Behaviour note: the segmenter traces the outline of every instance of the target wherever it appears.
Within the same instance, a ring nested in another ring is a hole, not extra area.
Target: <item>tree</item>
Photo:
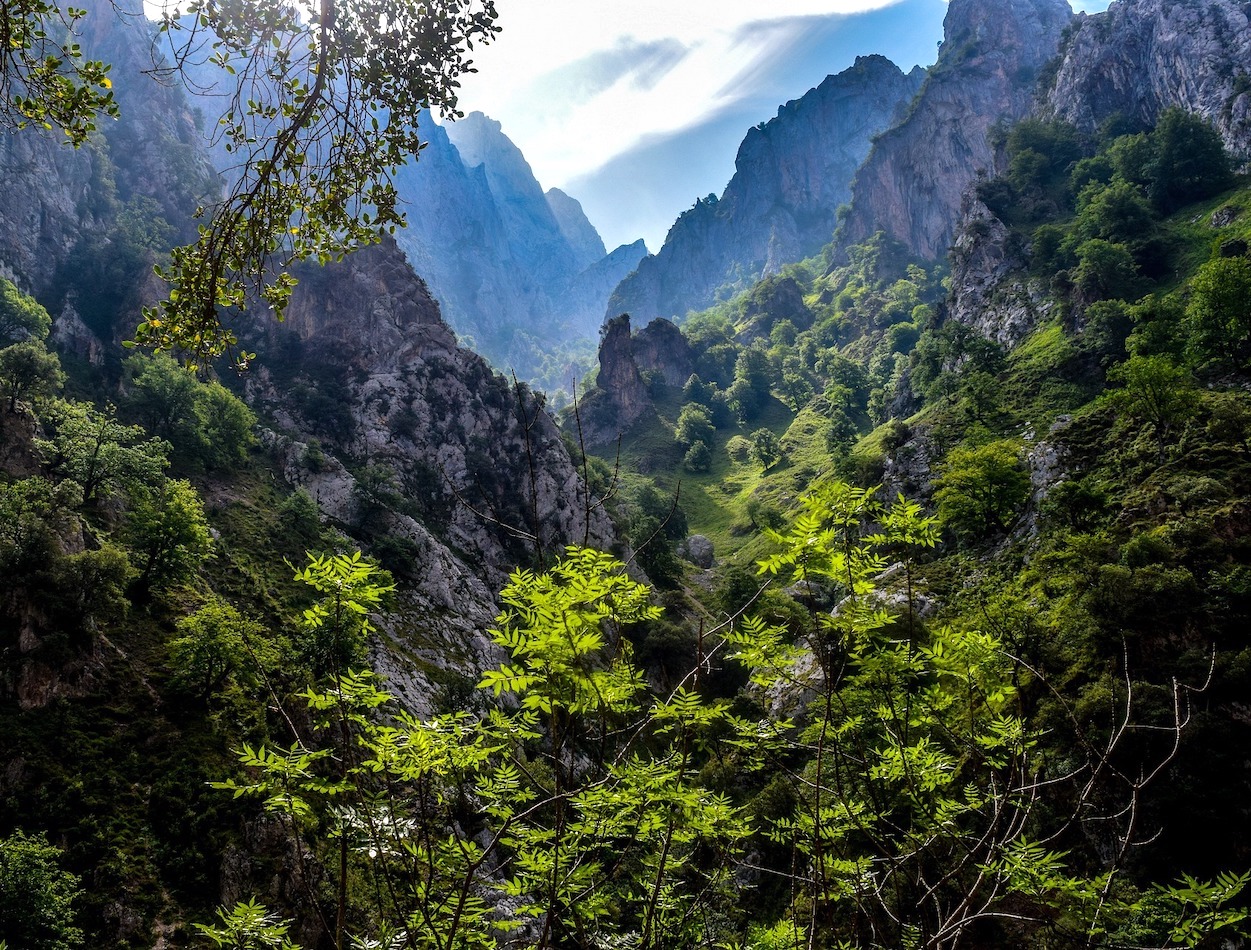
[[[707,443],[700,441],[696,441],[685,454],[683,463],[687,470],[693,473],[704,473],[710,470],[712,462],[712,454]]]
[[[1125,245],[1096,238],[1084,241],[1076,250],[1077,263],[1073,277],[1075,284],[1091,299],[1110,298],[1132,299],[1138,286],[1139,272],[1133,256]]]
[[[165,588],[188,580],[210,552],[211,540],[202,504],[193,486],[185,480],[163,479],[155,489],[140,485],[131,493],[131,506],[124,535],[127,545],[134,554],[133,560],[139,571],[138,582],[143,589]]]
[[[47,350],[42,341],[29,340],[0,349],[0,395],[7,395],[9,402],[9,412],[15,412],[18,401],[35,397],[48,397],[59,391],[63,384],[65,377],[56,354]]]
[[[361,661],[367,636],[375,630],[367,615],[385,604],[394,588],[388,575],[358,553],[308,557],[308,562],[294,577],[322,595],[322,599],[304,612],[304,635],[297,648],[317,676],[339,676]]]
[[[98,61],[86,59],[76,39],[76,28],[86,11],[39,0],[0,4],[0,33],[6,40],[0,53],[0,118],[7,124],[21,129],[31,125],[45,128],[60,127],[72,145],[82,145],[95,128],[97,115],[116,117],[117,112],[108,75],[109,67]]]
[[[708,409],[698,403],[690,402],[683,406],[679,414],[675,431],[675,439],[683,445],[691,446],[697,443],[711,443],[716,432]]]
[[[1229,160],[1219,135],[1209,122],[1178,107],[1170,107],[1162,112],[1151,137],[1154,148],[1154,159],[1149,167],[1152,177],[1149,196],[1159,209],[1167,214],[1190,202],[1201,200],[1229,187],[1233,179]]]
[[[79,893],[79,878],[60,867],[61,853],[41,836],[27,836],[20,831],[0,840],[0,947],[6,944],[14,950],[72,950],[82,945],[82,933],[74,924],[73,904]]]
[[[295,283],[288,266],[302,260],[332,261],[404,224],[390,174],[419,153],[418,123],[429,109],[455,115],[458,78],[471,68],[474,44],[491,40],[497,31],[494,0],[320,0],[306,7],[277,0],[224,4],[208,0],[166,6],[159,27],[172,52],[170,68],[176,70],[193,63],[216,68],[231,94],[217,134],[238,160],[227,195],[205,212],[196,242],[176,249],[161,273],[171,284],[169,298],[145,312],[135,340],[164,349],[179,349],[201,363],[235,346],[237,337],[220,322],[219,311],[260,302],[281,315]],[[83,144],[100,114],[117,115],[106,64],[86,59],[72,38],[83,11],[40,0],[23,0],[0,8],[0,26],[7,41],[0,57],[4,119],[19,126],[30,123],[62,129],[71,145]],[[251,355],[237,352],[235,361],[246,364]]]
[[[1109,392],[1109,400],[1133,419],[1154,425],[1161,449],[1175,425],[1183,422],[1194,414],[1199,402],[1199,396],[1190,373],[1174,364],[1167,356],[1148,356],[1136,355],[1108,372],[1109,383],[1122,384],[1123,388]]]
[[[1021,447],[1016,441],[1001,440],[980,446],[963,446],[953,449],[939,470],[934,497],[942,520],[963,535],[976,536],[995,529],[1004,530],[1011,524],[1029,494],[1030,478],[1021,460]]]
[[[776,435],[770,430],[766,428],[760,428],[751,433],[750,437],[751,445],[750,454],[766,471],[779,461],[782,455],[781,445]]]
[[[0,346],[27,340],[44,340],[51,327],[51,318],[46,309],[32,298],[24,294],[8,279],[0,277]],[[0,26],[8,14],[0,12]],[[4,4],[4,11],[8,10],[10,5]]]
[[[86,404],[57,401],[46,414],[46,423],[51,429],[51,438],[36,440],[36,447],[44,463],[53,475],[75,481],[82,489],[82,505],[87,506],[98,502],[102,495],[142,484],[153,485],[161,480],[170,446],[162,440],[147,438],[143,427],[122,425],[111,413],[101,412]]]
[[[173,448],[175,461],[185,467],[230,471],[242,461],[254,439],[255,416],[247,406],[217,381],[203,382],[166,353],[130,356],[124,363],[131,377],[124,408],[138,417],[151,433],[170,442]]]
[[[1251,260],[1244,256],[1214,259],[1203,264],[1190,282],[1190,297],[1186,309],[1186,320],[1191,330],[1189,348],[1196,357],[1241,367],[1251,355]]]
[[[263,674],[279,668],[279,652],[263,625],[243,616],[231,605],[215,597],[190,615],[181,619],[176,628],[178,635],[168,646],[176,683],[195,692],[203,702],[233,682],[244,687],[255,686]]]
[[[659,619],[646,587],[632,580],[618,561],[599,552],[571,547],[548,572],[515,571],[501,594],[502,611],[489,635],[510,659],[482,675],[480,686],[508,702],[479,718],[461,711],[423,720],[398,710],[381,720],[373,713],[389,701],[371,674],[347,672],[330,689],[306,694],[318,741],[299,741],[287,748],[245,748],[239,759],[249,772],[219,787],[254,798],[340,848],[341,862],[325,862],[326,871],[344,903],[349,876],[376,899],[361,934],[347,934],[348,914],[327,915],[328,944],[346,949],[350,935],[364,945],[440,948],[514,946],[514,933],[539,948],[624,945],[646,950],[715,945],[732,905],[730,861],[746,831],[743,817],[724,795],[705,787],[699,770],[709,741],[726,723],[727,704],[705,703],[689,685],[665,697],[650,696],[624,633],[632,624]],[[251,912],[228,914],[204,932],[242,946],[247,930],[279,923],[256,904]],[[364,615],[371,582],[368,570],[343,600],[350,614]]]

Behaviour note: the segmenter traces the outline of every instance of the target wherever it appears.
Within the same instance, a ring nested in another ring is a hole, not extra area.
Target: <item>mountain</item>
[[[645,251],[630,244],[606,256],[603,243],[576,200],[554,188],[544,193],[520,150],[504,134],[499,122],[473,112],[457,122],[426,127],[427,144],[418,161],[401,168],[395,180],[408,216],[408,226],[396,239],[440,303],[450,325],[469,344],[500,368],[513,368],[520,377],[555,387],[568,384],[570,368],[579,375],[592,350],[609,291],[602,274],[628,273]]]
[[[1206,0],[1202,3],[1177,3],[1166,0],[1122,0],[1098,15],[1078,15],[1066,37],[1050,88],[1046,90],[1046,110],[1090,133],[1117,114],[1131,124],[1150,126],[1164,109],[1173,105],[1206,118],[1215,126],[1234,158],[1244,160],[1251,157],[1251,7],[1231,0]]]
[[[836,210],[849,198],[851,181],[869,151],[873,137],[896,123],[920,86],[923,74],[919,68],[906,75],[882,56],[859,56],[854,65],[780,108],[774,119],[750,129],[739,148],[734,175],[721,196],[701,199],[675,222],[658,254],[641,260],[637,272],[622,282],[609,302],[608,315],[628,311],[641,321],[656,316],[682,316],[692,309],[700,309],[791,262],[813,254],[831,239],[836,223]]]
[[[579,201],[557,188],[549,188],[544,196],[562,234],[573,249],[577,265],[585,269],[604,258],[607,252],[600,236],[585,214]]]
[[[260,359],[241,387],[264,421],[268,458],[286,489],[305,486],[320,505],[321,516],[358,534],[358,544],[399,544],[409,582],[387,628],[420,629],[425,642],[459,642],[494,616],[494,594],[513,565],[533,556],[536,544],[549,551],[575,541],[611,545],[613,532],[603,512],[590,506],[566,449],[540,397],[496,374],[484,359],[458,344],[426,285],[393,241],[324,268],[304,266],[285,321],[277,324],[258,310],[238,316],[235,330]],[[139,320],[139,307],[165,291],[152,274],[153,261],[195,226],[190,212],[217,181],[198,139],[191,102],[176,88],[157,84],[142,71],[152,65],[153,35],[146,19],[102,4],[87,18],[83,49],[114,64],[111,74],[124,115],[88,147],[73,151],[35,130],[0,137],[7,178],[0,200],[0,271],[38,299],[53,315],[52,339],[65,355],[84,356],[79,387],[107,403],[126,396],[121,344]],[[467,169],[435,125],[429,165],[463,190],[442,195],[445,202],[477,200],[482,211],[480,255],[506,249],[504,211],[491,197],[484,168]],[[429,689],[403,688],[419,675],[381,651],[379,662],[395,674],[407,699],[418,705],[429,700]],[[555,256],[576,276],[577,259],[548,211]],[[374,494],[362,505],[364,476]]]
[[[944,37],[938,57],[906,119],[879,137],[855,180],[850,210],[840,231],[839,244],[843,247],[862,242],[881,229],[924,259],[940,259],[951,242],[965,190],[979,174],[993,171],[996,159],[988,136],[992,127],[1009,124],[1028,115],[1035,101],[1035,87],[1045,66],[1057,56],[1063,31],[1073,17],[1066,0],[951,0],[944,23]]]

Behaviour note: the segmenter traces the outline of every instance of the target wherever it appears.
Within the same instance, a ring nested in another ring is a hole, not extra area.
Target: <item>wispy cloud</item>
[[[479,74],[466,78],[461,97],[462,108],[480,110],[504,122],[504,131],[519,145],[545,185],[560,184],[592,171],[651,137],[674,134],[718,116],[753,93],[752,84],[735,79],[756,73],[798,39],[802,29],[796,18],[850,14],[891,6],[899,0],[773,0],[769,20],[761,20],[758,0],[691,0],[675,6],[670,0],[602,0],[513,0],[500,6],[503,32],[497,42],[478,51]]]

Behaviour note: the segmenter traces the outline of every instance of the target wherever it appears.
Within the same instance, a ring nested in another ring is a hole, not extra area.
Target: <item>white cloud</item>
[[[688,0],[681,4],[658,0],[505,0],[499,4],[502,33],[495,43],[475,51],[480,73],[465,78],[460,99],[461,109],[482,111],[503,122],[503,130],[524,152],[544,186],[559,186],[639,144],[647,136],[665,135],[687,128],[727,108],[751,90],[735,81],[775,51],[788,37],[775,23],[794,17],[858,13],[893,5],[897,0],[773,0],[766,10],[770,28],[751,29],[749,25],[765,20],[759,0]]]

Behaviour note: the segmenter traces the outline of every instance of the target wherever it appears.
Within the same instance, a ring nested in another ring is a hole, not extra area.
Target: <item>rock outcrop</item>
[[[970,192],[966,197],[961,226],[951,252],[951,291],[948,310],[949,317],[974,329],[983,336],[1009,348],[1015,346],[1051,314],[1055,305],[1043,281],[1029,276],[1027,250],[1016,235]]]
[[[138,0],[86,0],[78,6],[88,11],[81,23],[79,40],[85,56],[113,64],[110,74],[122,117],[117,121],[103,120],[90,142],[77,150],[65,145],[61,132],[28,130],[23,134],[0,134],[0,165],[4,179],[4,200],[0,202],[0,272],[54,311],[63,267],[77,246],[93,241],[109,241],[120,212],[137,197],[146,198],[145,218],[159,213],[178,235],[189,236],[191,214],[200,200],[218,187],[213,169],[198,148],[194,115],[180,90],[157,82],[149,75],[155,54],[152,33]]]
[[[386,511],[420,512],[423,530],[419,545],[440,543],[439,561],[459,561],[463,575],[480,578],[492,592],[516,564],[534,557],[536,546],[549,554],[572,542],[609,546],[613,531],[602,512],[592,510],[554,422],[543,408],[542,398],[494,373],[483,359],[457,345],[428,290],[392,241],[356,254],[339,266],[304,270],[284,324],[271,326],[262,359],[265,369],[249,384],[251,400],[276,418],[287,421],[298,438],[318,437],[332,452],[387,473],[391,482],[365,501],[371,519]],[[418,589],[424,590],[430,578],[420,564]],[[336,501],[336,518],[351,507]],[[441,576],[439,591],[450,582]]]
[[[735,174],[719,199],[713,196],[700,200],[675,222],[658,254],[640,261],[638,270],[619,286],[608,304],[608,313],[630,312],[637,319],[684,316],[690,310],[704,308],[788,263],[813,254],[831,240],[836,224],[836,209],[849,199],[851,179],[869,152],[872,138],[897,122],[920,86],[922,69],[906,75],[881,55],[859,57],[852,67],[823,81],[818,87],[781,107],[775,119],[749,130],[738,151]]]
[[[640,372],[655,372],[667,386],[682,387],[694,371],[694,353],[689,343],[675,324],[662,318],[656,318],[632,336],[632,348],[634,360]]]
[[[1058,53],[1062,32],[1073,16],[1066,0],[952,0],[944,24],[945,35],[938,57],[906,120],[879,137],[855,180],[851,208],[839,235],[841,247],[861,242],[879,230],[904,243],[914,254],[930,260],[943,257],[952,241],[964,193],[980,171],[994,170],[994,153],[988,138],[991,127],[1025,118],[1031,109],[1040,72]]]
[[[645,414],[655,410],[635,357],[630,315],[622,314],[605,322],[599,349],[599,370],[594,389],[585,395],[579,420],[583,440],[589,445],[608,444],[627,431]]]
[[[561,232],[572,251],[578,267],[587,268],[604,258],[607,251],[599,234],[587,218],[579,201],[557,188],[550,188],[543,194]]]
[[[1228,149],[1240,161],[1251,159],[1251,6],[1232,0],[1205,0],[1193,3],[1170,0],[1120,0],[1101,14],[1077,16],[1070,31],[1053,81],[1046,91],[1046,110],[1091,132],[1117,112],[1130,121],[1150,126],[1162,110],[1174,105],[1208,119],[1220,133]]]

